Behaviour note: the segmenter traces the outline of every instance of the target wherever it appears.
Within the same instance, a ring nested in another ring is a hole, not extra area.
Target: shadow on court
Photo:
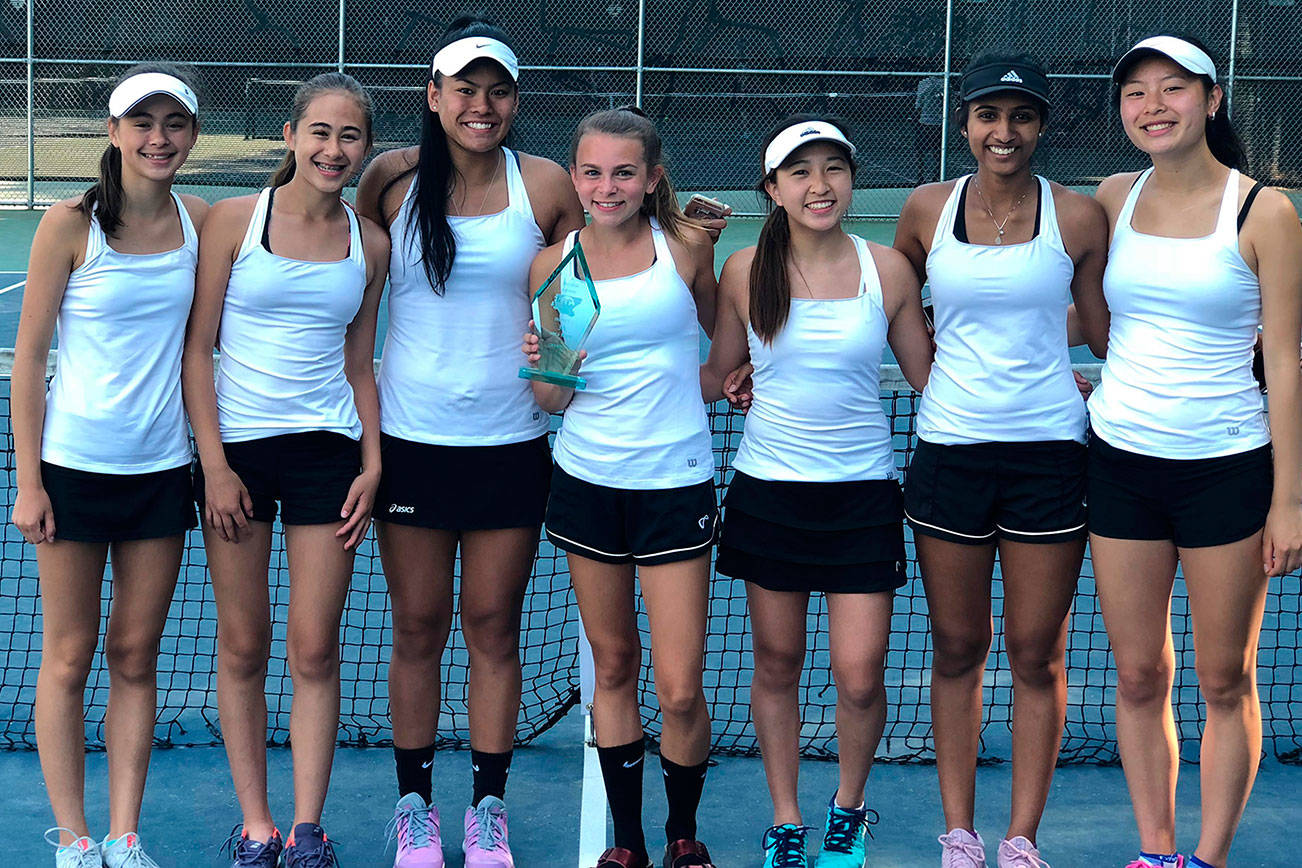
[[[225,866],[217,848],[239,816],[222,748],[165,749],[154,754],[141,831],[152,856],[163,866]],[[529,747],[517,750],[508,792],[513,850],[519,868],[577,865],[582,773],[581,719],[575,713]],[[1044,857],[1057,868],[1123,865],[1138,846],[1122,774],[1118,767],[1072,766],[1059,769],[1040,834]],[[324,823],[346,868],[388,868],[394,856],[385,849],[385,829],[395,798],[392,755],[388,749],[343,749],[338,752]],[[938,864],[937,834],[943,833],[934,765],[879,765],[870,776],[868,803],[882,815],[868,848],[870,866],[917,866]],[[769,804],[759,759],[722,759],[709,775],[700,818],[700,832],[717,864],[726,868],[758,868],[761,862],[760,837],[769,820]],[[1302,794],[1302,768],[1264,762],[1232,855],[1235,868],[1281,865]],[[3,814],[7,822],[6,865],[25,866],[50,864],[52,851],[39,837],[51,820],[35,751],[0,753],[0,791],[5,792]],[[441,810],[444,848],[450,868],[460,868],[462,816],[470,795],[469,753],[444,751],[434,762],[435,799]],[[1009,766],[983,766],[978,777],[978,827],[987,841],[991,862],[1008,818]],[[802,766],[801,798],[806,822],[821,829],[826,803],[836,785],[836,767],[831,763],[807,762]],[[1184,765],[1178,796],[1179,845],[1191,849],[1197,834],[1198,799],[1197,766]],[[292,821],[289,750],[270,751],[273,808],[280,828],[287,833]],[[107,828],[105,756],[101,751],[88,756],[89,813],[93,833],[103,836]],[[645,823],[650,846],[661,843],[665,807],[656,757],[647,756]]]

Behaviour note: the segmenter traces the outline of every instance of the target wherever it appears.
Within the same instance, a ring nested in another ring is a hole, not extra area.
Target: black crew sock
[[[471,753],[473,780],[473,789],[472,806],[477,806],[487,796],[493,796],[503,800],[513,752],[509,750],[503,753],[492,753],[478,751],[472,748]]]
[[[642,791],[645,750],[644,741],[640,739],[631,743],[618,746],[597,748],[605,789],[613,823],[614,846],[626,849],[638,856],[642,865],[648,861],[645,838],[642,826]]]
[[[671,842],[682,839],[695,840],[697,831],[696,814],[701,798],[708,766],[708,760],[692,766],[679,765],[665,758],[662,753],[660,758],[668,806],[668,816],[665,826],[667,841]]]
[[[432,800],[432,768],[435,752],[435,745],[431,744],[425,747],[413,749],[393,747],[398,782],[399,798],[413,792],[420,795],[428,805]]]

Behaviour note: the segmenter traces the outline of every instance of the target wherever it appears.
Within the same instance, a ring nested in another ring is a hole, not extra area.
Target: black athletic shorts
[[[282,522],[287,525],[306,525],[342,522],[341,512],[352,484],[361,470],[361,443],[337,432],[311,431],[223,444],[227,462],[247,489],[253,504],[252,520],[270,523],[276,518],[278,500]],[[204,478],[200,464],[195,466],[195,499],[202,511],[205,503]]]
[[[197,526],[190,465],[145,474],[110,474],[72,469],[41,461],[42,483],[51,501],[55,525],[55,539],[99,543],[161,538],[179,535]]]
[[[726,495],[716,568],[719,574],[744,580],[773,591],[841,593],[872,593],[896,590],[907,580],[900,486],[895,480],[828,482],[766,481],[735,471]]]
[[[546,435],[524,442],[490,446],[452,446],[417,443],[381,433],[382,476],[373,517],[397,524],[444,530],[479,530],[541,526],[551,479],[551,457]]]
[[[555,465],[546,513],[545,535],[558,549],[604,563],[657,565],[692,559],[708,553],[715,539],[718,515],[713,484],[709,481],[671,489],[633,490],[607,487],[580,480]]]
[[[1089,447],[1089,532],[1102,537],[1139,540],[1172,540],[1176,546],[1192,548],[1228,544],[1250,537],[1264,526],[1273,489],[1273,464],[1270,444],[1243,453],[1204,459],[1170,459],[1143,455],[1116,448],[1092,432]]]
[[[1029,543],[1057,543],[1083,539],[1086,535],[1085,486],[1087,458],[1085,445],[1072,441],[998,442],[941,446],[920,439],[906,475],[904,491],[904,512],[915,533],[956,543],[978,545],[992,543],[999,539]]]

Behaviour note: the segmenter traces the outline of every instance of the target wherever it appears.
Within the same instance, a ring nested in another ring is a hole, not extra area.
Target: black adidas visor
[[[966,102],[994,93],[1010,91],[1028,94],[1046,105],[1050,105],[1048,79],[1040,69],[1015,62],[1000,61],[983,65],[968,71],[961,77],[960,98]]]

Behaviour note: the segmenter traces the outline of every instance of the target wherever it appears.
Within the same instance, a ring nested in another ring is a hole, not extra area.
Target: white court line
[[[591,648],[583,631],[580,626],[580,657],[581,703],[584,714],[584,768],[580,815],[579,855],[578,868],[590,868],[607,846],[606,828],[607,814],[605,794],[591,718],[591,708],[595,678]]]
[[[25,279],[18,282],[0,289],[0,296],[13,290],[24,286],[26,282]]]

